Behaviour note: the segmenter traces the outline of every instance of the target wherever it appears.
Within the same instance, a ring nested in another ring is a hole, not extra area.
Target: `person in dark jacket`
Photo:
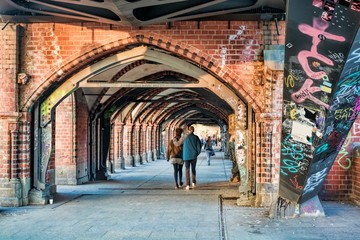
[[[192,179],[192,186],[195,187],[196,185],[196,167],[197,157],[201,152],[201,144],[200,140],[198,136],[194,134],[194,128],[193,126],[189,126],[188,130],[188,134],[184,140],[183,147],[183,159],[185,163],[186,171],[186,190],[190,189],[190,167],[191,165]]]
[[[179,189],[179,185],[178,178],[180,182],[180,186],[183,186],[182,177],[183,162],[182,155],[182,145],[177,146],[173,143],[180,140],[183,131],[184,130],[180,128],[176,128],[175,133],[175,137],[169,141],[169,143],[166,156],[167,161],[171,160],[171,162],[173,165],[174,169],[175,189]]]

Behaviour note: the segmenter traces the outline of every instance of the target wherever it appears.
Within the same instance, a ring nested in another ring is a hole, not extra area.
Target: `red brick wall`
[[[75,102],[74,95],[70,95],[59,104],[56,109],[55,130],[55,157],[56,183],[61,184],[76,183],[76,173],[75,150],[74,144],[75,140]]]
[[[352,173],[353,171],[352,188],[351,199],[355,200],[356,202],[360,203],[360,144],[358,144],[358,146],[356,148],[356,153],[354,152],[353,160],[353,164]],[[359,140],[358,143],[360,142]],[[359,118],[358,119],[359,121]]]
[[[55,121],[56,127],[56,134],[55,132],[56,139],[55,143],[56,161],[56,165],[71,165],[74,161],[73,156],[74,146],[73,148],[75,123],[74,117],[75,109],[74,96],[72,95],[63,100],[57,107],[56,110],[56,117]]]
[[[284,44],[284,22],[280,22],[279,27],[281,35],[275,34],[275,24],[251,21],[241,22],[242,21],[220,22],[209,21],[199,22],[172,22],[170,30],[167,24],[144,27],[140,30],[115,26],[111,27],[105,24],[90,23],[78,24],[28,24],[24,34],[24,54],[22,58],[22,63],[27,72],[32,76],[31,83],[21,89],[22,97],[21,107],[24,107],[30,97],[38,96],[45,86],[44,81],[52,76],[55,72],[60,74],[59,69],[79,56],[96,48],[116,40],[131,37],[135,34],[145,34],[149,33],[156,37],[164,40],[169,39],[183,48],[189,48],[189,52],[200,52],[205,55],[218,66],[225,64],[227,68],[240,75],[239,80],[248,83],[261,97],[264,89],[258,85],[258,77],[262,72],[262,51],[265,44]],[[31,95],[36,91],[36,95]]]
[[[17,69],[16,56],[17,50],[16,46],[17,42],[17,33],[16,26],[9,24],[5,29],[1,31],[0,38],[1,47],[0,48],[0,82],[1,80],[0,89],[0,137],[0,179],[6,179],[10,178],[10,168],[13,173],[16,163],[12,161],[15,156],[11,156],[11,131],[17,128],[16,123],[17,114],[15,113],[17,105],[17,94],[16,96],[17,88],[16,77]],[[0,24],[1,28],[5,24]]]
[[[331,200],[340,200],[349,199],[352,197],[360,199],[360,195],[359,188],[360,184],[359,179],[359,160],[358,158],[356,162],[353,155],[354,149],[356,146],[360,147],[360,118],[358,117],[355,122],[347,137],[333,165],[325,182],[322,190],[320,194],[322,199]]]

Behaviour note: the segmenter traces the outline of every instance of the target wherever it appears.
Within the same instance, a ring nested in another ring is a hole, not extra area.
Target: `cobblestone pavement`
[[[95,182],[76,186],[57,186],[57,193],[54,200],[54,204],[42,206],[28,206],[16,208],[0,208],[0,239],[32,240],[51,239],[107,239],[118,240],[129,239],[133,240],[142,239],[164,240],[173,239],[235,240],[262,239],[266,240],[319,239],[332,239],[345,240],[360,239],[360,208],[349,203],[329,202],[323,202],[325,212],[327,216],[318,218],[274,219],[267,218],[267,208],[243,207],[237,206],[234,197],[238,196],[238,184],[229,182],[231,170],[231,162],[223,157],[223,153],[217,152],[210,165],[207,165],[204,152],[199,156],[197,167],[197,184],[196,188],[189,190],[174,188],[172,165],[164,160],[157,160],[137,167],[129,168],[111,176],[112,180]]]

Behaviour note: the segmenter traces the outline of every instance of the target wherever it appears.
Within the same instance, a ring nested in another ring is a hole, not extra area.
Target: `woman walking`
[[[174,169],[175,189],[179,189],[179,182],[181,187],[183,185],[182,178],[183,159],[182,158],[182,145],[178,146],[174,145],[174,141],[178,142],[181,137],[181,135],[183,131],[181,128],[176,128],[175,132],[175,136],[174,138],[170,140],[167,151],[166,157],[167,161],[172,160],[170,161],[173,165]],[[177,181],[179,180],[180,182]]]

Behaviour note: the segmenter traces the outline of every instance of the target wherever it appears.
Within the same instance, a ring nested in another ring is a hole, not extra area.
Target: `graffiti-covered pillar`
[[[251,181],[253,178],[253,173],[251,170],[251,160],[249,148],[247,147],[251,145],[249,141],[250,141],[248,127],[249,121],[248,117],[249,113],[248,114],[249,109],[247,105],[243,101],[239,101],[237,107],[235,118],[235,141],[234,145],[235,157],[239,171],[240,179],[240,188],[239,186],[240,197],[237,201],[237,205],[252,205],[253,199],[253,191]]]
[[[54,141],[53,137],[54,131],[53,118],[51,115],[54,110],[53,108],[54,99],[49,98],[41,104],[37,104],[34,108],[34,163],[33,167],[34,171],[34,188],[30,192],[29,196],[30,204],[46,204],[52,193],[51,190],[51,174],[52,170],[49,168],[49,164],[51,156],[52,151],[54,146]]]
[[[293,216],[301,214],[324,215],[322,208],[317,195],[325,179],[342,144],[343,134],[347,133],[352,124],[352,118],[356,111],[357,96],[359,95],[359,88],[358,65],[352,58],[358,58],[358,53],[353,56],[349,55],[351,45],[355,43],[354,39],[359,26],[360,13],[352,8],[350,2],[342,1],[331,1],[293,0],[288,2],[287,17],[283,103],[283,107],[279,197],[272,212],[276,216],[282,215]],[[348,70],[344,63],[349,64],[355,63]],[[301,209],[312,209],[310,213]]]

